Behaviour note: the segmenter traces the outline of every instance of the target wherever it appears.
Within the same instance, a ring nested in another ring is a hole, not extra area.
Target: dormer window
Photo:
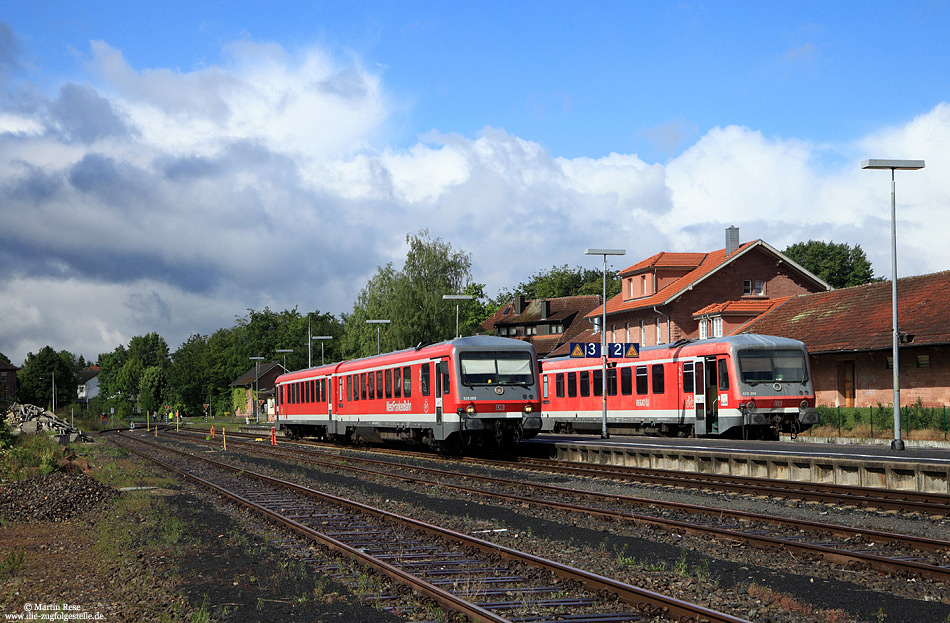
[[[745,280],[743,283],[743,296],[764,296],[765,292],[765,282],[762,280]]]

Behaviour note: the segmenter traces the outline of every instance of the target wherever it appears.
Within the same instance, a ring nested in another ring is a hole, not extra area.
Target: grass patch
[[[7,445],[0,450],[0,482],[12,482],[38,475],[45,475],[61,470],[60,461],[64,456],[60,445],[52,438],[44,433],[21,435],[11,438]]]

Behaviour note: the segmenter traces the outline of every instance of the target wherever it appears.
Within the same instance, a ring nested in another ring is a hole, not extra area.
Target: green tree
[[[55,384],[56,403],[57,407],[67,405],[76,399],[76,378],[75,374],[76,358],[66,351],[57,352],[47,345],[37,353],[28,353],[23,366],[18,373],[18,401],[44,407],[53,407],[53,389]]]
[[[99,389],[102,400],[96,405],[100,408],[104,405],[116,407],[118,415],[125,417],[131,415],[134,407],[140,407],[139,401],[143,377],[147,369],[154,367],[159,368],[164,376],[165,372],[170,364],[168,345],[161,336],[154,332],[143,336],[136,336],[131,339],[127,348],[120,345],[111,353],[100,355]]]
[[[167,397],[168,383],[165,370],[160,366],[150,366],[145,369],[141,376],[139,393],[137,402],[140,413],[151,412],[156,412],[167,402]]]
[[[352,313],[345,317],[345,334],[343,340],[343,354],[349,358],[377,354],[377,327],[380,332],[381,350],[388,351],[451,338],[455,332],[455,305],[441,298],[447,294],[471,293],[475,296],[484,296],[483,286],[471,282],[471,257],[468,252],[457,250],[439,238],[432,239],[427,229],[406,236],[409,247],[404,267],[399,271],[390,263],[379,268],[359,294]],[[388,319],[391,324],[375,326],[367,324],[366,320]],[[483,299],[470,302],[476,306],[472,319],[478,315],[477,305],[484,305]]]
[[[506,289],[501,290],[494,300],[495,306],[493,311],[509,302],[519,294],[530,300],[586,295],[603,295],[603,269],[576,267],[571,269],[566,264],[562,266],[555,266],[548,270],[538,272],[526,282],[522,282],[512,290]],[[611,298],[621,291],[621,280],[617,270],[608,270],[606,277],[607,297]]]
[[[859,244],[852,247],[845,243],[836,243],[810,239],[807,243],[800,242],[789,246],[782,252],[787,256],[835,288],[850,287],[881,280],[874,277],[871,264]]]

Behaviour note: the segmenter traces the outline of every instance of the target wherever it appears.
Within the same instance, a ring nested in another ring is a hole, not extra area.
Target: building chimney
[[[731,226],[725,230],[725,246],[726,256],[732,255],[734,253],[738,250],[740,245],[739,228],[734,226]]]
[[[526,306],[526,301],[524,295],[518,294],[515,299],[514,303],[515,313],[519,315],[525,312]]]

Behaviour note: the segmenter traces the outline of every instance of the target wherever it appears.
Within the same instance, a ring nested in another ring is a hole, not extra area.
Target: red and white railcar
[[[508,445],[536,435],[540,429],[540,397],[535,350],[529,343],[505,338],[476,336],[283,374],[276,381],[276,426],[291,437],[312,436],[343,441],[391,442],[398,441],[422,444],[441,450],[489,445]]]
[[[757,335],[739,335],[711,339],[682,341],[673,344],[640,349],[639,358],[609,359],[607,375],[607,431],[619,434],[648,434],[678,436],[715,435],[740,438],[777,439],[779,431],[796,433],[818,422],[806,348],[802,342],[786,338]],[[542,432],[601,432],[603,425],[603,365],[601,360],[564,357],[542,361]]]

